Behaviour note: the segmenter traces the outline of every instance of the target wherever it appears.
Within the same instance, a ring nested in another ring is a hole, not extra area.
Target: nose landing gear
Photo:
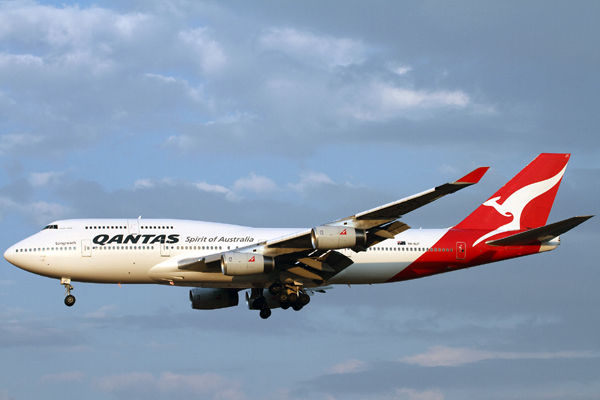
[[[75,288],[70,284],[72,279],[68,278],[61,278],[61,285],[65,286],[66,292],[65,291],[66,298],[65,296],[64,302],[66,306],[70,307],[74,305],[76,300],[74,296],[69,292]]]

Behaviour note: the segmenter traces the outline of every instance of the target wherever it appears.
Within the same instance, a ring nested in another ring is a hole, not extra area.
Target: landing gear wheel
[[[310,301],[310,297],[308,294],[304,293],[300,294],[298,302],[303,305],[303,306],[308,304]]]
[[[298,296],[295,292],[291,292],[293,293],[288,294],[288,301],[293,304],[294,303],[298,300]]]
[[[292,305],[287,301],[280,303],[282,309],[285,310],[287,309]]]
[[[262,297],[260,297],[253,300],[252,305],[253,308],[256,309],[262,310],[265,305],[266,305],[265,299]]]
[[[284,287],[282,283],[278,281],[275,281],[269,288],[269,292],[271,295],[275,295],[282,292],[284,288]]]
[[[300,311],[303,307],[304,305],[302,303],[298,302],[294,303],[292,305],[293,310],[298,311]]]
[[[287,293],[283,292],[282,292],[278,294],[277,295],[277,301],[280,303],[284,303],[288,301],[288,297]]]
[[[70,307],[74,305],[76,300],[74,296],[69,294],[69,295],[66,296],[64,302],[66,306]]]
[[[268,307],[265,306],[265,307],[261,309],[260,313],[260,317],[263,319],[266,319],[270,317],[272,312],[271,311]]]

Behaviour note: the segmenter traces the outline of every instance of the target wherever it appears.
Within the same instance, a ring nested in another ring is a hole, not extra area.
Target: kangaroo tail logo
[[[473,244],[473,247],[490,237],[502,232],[534,228],[545,224],[561,180],[565,172],[569,156],[568,154],[541,154],[518,174],[456,227],[460,229],[476,229],[489,231],[476,240]]]

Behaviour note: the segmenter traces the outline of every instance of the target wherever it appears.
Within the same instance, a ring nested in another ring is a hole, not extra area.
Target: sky
[[[541,152],[572,153],[549,223],[579,215],[597,214],[600,185],[600,6],[599,2],[385,1],[130,1],[94,2],[0,1],[0,247],[5,249],[55,220],[73,218],[179,218],[264,227],[314,227],[457,179],[478,166],[492,167],[480,183],[402,217],[413,228],[444,228],[459,222]],[[57,281],[27,273],[2,260],[0,267],[0,400],[84,398],[89,399],[316,399],[321,400],[600,399],[600,271],[595,251],[600,239],[598,216],[562,236],[562,244],[552,252],[406,282],[369,286],[340,286],[314,297],[301,312],[275,310],[267,321],[241,306],[213,311],[191,310],[187,289],[148,285],[102,285],[74,283],[77,305],[64,307],[64,289]]]

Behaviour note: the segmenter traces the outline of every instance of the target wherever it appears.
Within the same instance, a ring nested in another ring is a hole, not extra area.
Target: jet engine
[[[366,243],[367,236],[365,231],[356,229],[351,227],[337,226],[320,226],[312,229],[311,232],[311,240],[313,248],[326,250],[333,249],[339,249],[351,247],[364,244]]]
[[[192,308],[200,310],[210,310],[230,307],[238,305],[239,301],[238,290],[204,288],[192,288],[189,294]]]
[[[222,255],[221,260],[221,267],[223,275],[232,276],[239,276],[273,272],[275,263],[274,258],[255,253],[229,252]]]

